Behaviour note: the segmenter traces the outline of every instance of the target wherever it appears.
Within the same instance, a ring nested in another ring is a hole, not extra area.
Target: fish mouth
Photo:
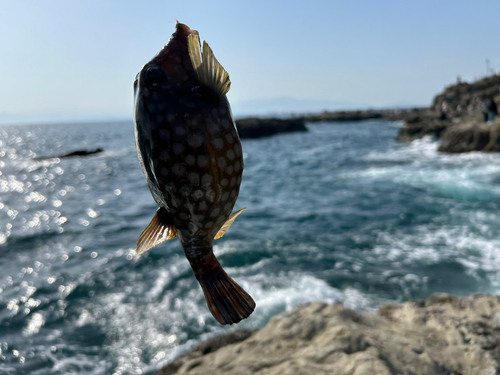
[[[176,25],[176,29],[167,43],[159,53],[153,58],[152,62],[153,62],[160,66],[166,71],[170,70],[169,67],[171,64],[172,57],[174,57],[174,55],[181,54],[181,57],[189,57],[188,52],[188,36],[192,34],[199,36],[198,31],[190,28],[185,24],[181,23],[177,21]]]
[[[195,81],[195,76],[194,69],[189,56],[188,45],[188,35],[194,35],[199,36],[198,31],[190,28],[186,25],[177,21],[175,30],[166,44],[150,61],[143,66],[134,83],[134,91],[138,90],[138,78],[143,77],[143,73],[148,71],[149,67],[156,67],[163,71],[166,75],[171,83],[183,86],[189,81]]]

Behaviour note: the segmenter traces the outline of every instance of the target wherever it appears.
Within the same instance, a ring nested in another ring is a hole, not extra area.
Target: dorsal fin
[[[224,96],[229,91],[231,82],[227,72],[217,60],[208,44],[204,40],[203,45],[203,56],[201,51],[199,37],[193,33],[188,36],[188,51],[196,75],[199,80],[201,85],[211,88],[219,94]]]

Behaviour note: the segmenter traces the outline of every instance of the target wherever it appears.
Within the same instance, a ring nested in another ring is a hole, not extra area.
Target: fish
[[[153,199],[159,207],[150,223],[138,238],[136,252],[141,254],[162,243],[177,237],[194,274],[202,289],[209,309],[215,319],[221,324],[235,324],[251,315],[255,308],[255,303],[251,296],[226,273],[213,253],[213,241],[223,236],[244,208],[232,213],[239,193],[243,171],[243,151],[227,97],[231,83],[229,75],[215,57],[211,48],[205,41],[201,44],[198,31],[190,29],[187,25],[178,22],[174,33],[160,52],[142,67],[134,82],[134,114],[136,147],[140,164]]]

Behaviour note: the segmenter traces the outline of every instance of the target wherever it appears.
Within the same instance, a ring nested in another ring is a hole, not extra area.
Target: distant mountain
[[[69,123],[78,122],[102,122],[126,120],[128,116],[112,115],[93,115],[83,114],[61,113],[37,114],[13,114],[4,112],[0,112],[0,125],[20,125],[43,124]]]
[[[280,117],[294,114],[317,113],[325,110],[332,111],[366,109],[369,105],[358,103],[322,100],[304,99],[290,98],[285,97],[281,98],[265,99],[250,100],[231,103],[233,113],[236,118],[248,116],[266,116],[271,115]]]

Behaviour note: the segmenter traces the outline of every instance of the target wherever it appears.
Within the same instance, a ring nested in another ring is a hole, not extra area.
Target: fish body
[[[149,188],[159,209],[151,222],[138,239],[137,252],[142,253],[167,240],[178,237],[185,254],[203,290],[210,311],[221,324],[236,323],[250,315],[256,307],[251,297],[225,273],[213,253],[212,241],[222,236],[242,210],[230,215],[237,199],[242,178],[243,166],[242,148],[226,95],[230,85],[229,76],[215,58],[208,44],[204,43],[202,55],[198,32],[178,22],[176,30],[164,48],[141,69],[134,83],[135,114],[135,134],[138,157]]]

